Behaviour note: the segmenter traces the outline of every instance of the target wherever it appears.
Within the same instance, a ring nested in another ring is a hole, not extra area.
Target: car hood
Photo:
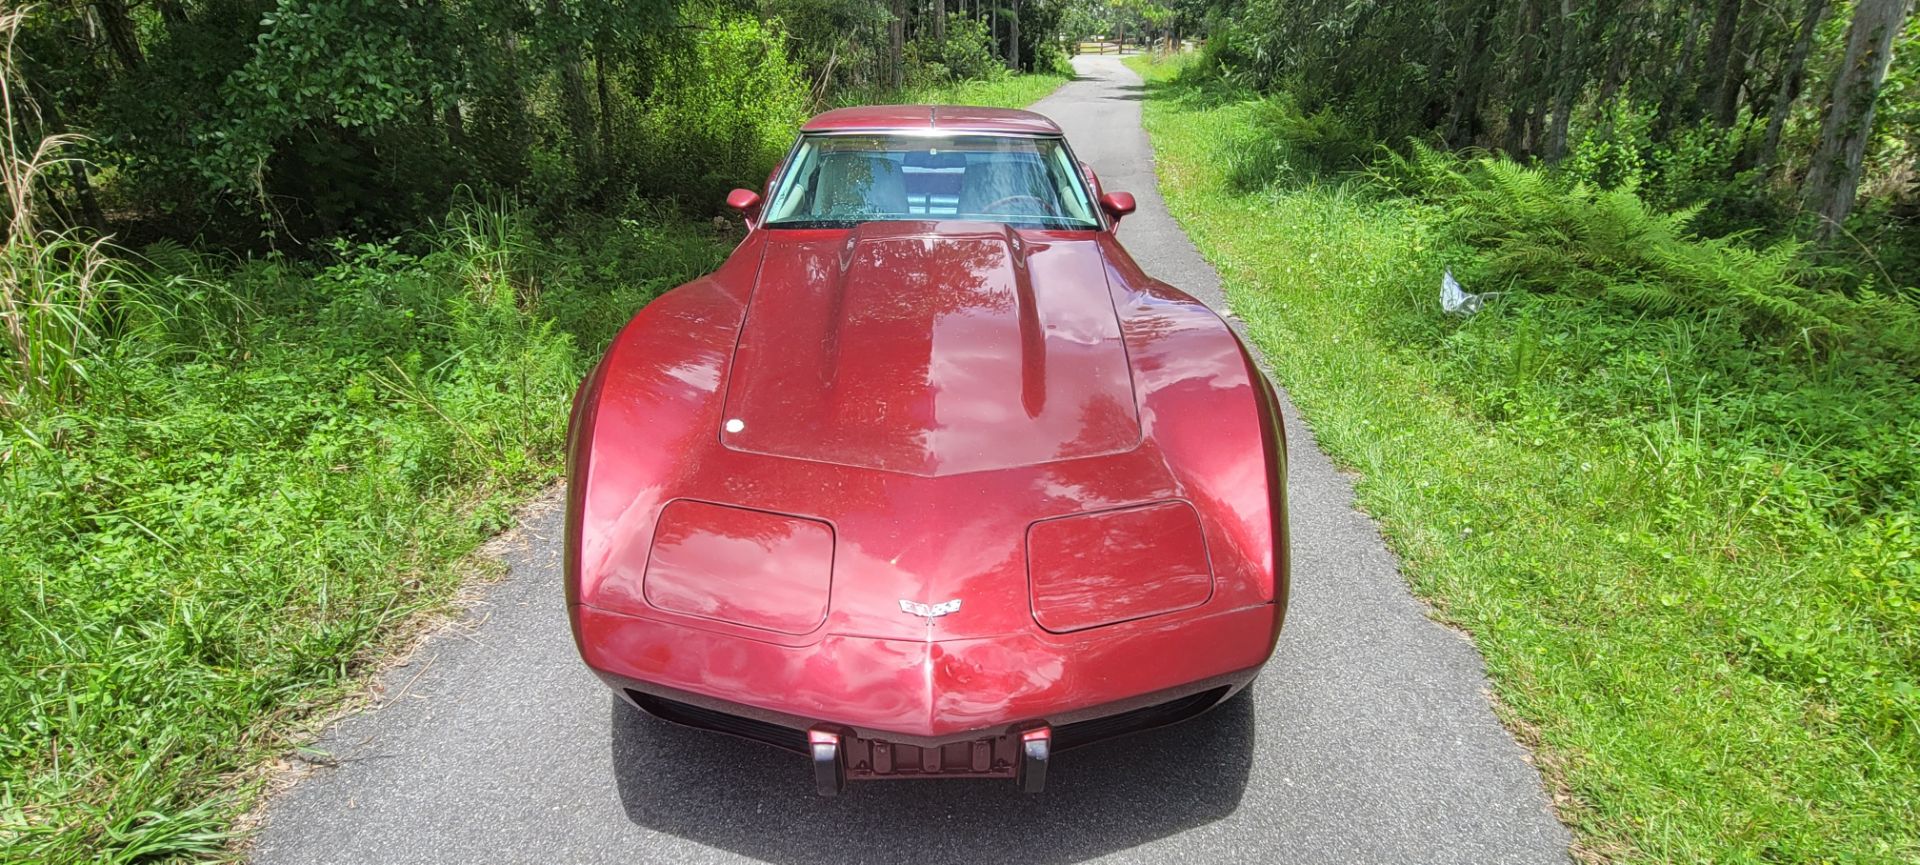
[[[926,476],[997,469],[1129,451],[1142,439],[1134,385],[1102,254],[1094,241],[1025,235],[1005,226],[974,223],[867,223],[851,230],[772,232],[766,241],[730,370],[719,436],[733,450]]]

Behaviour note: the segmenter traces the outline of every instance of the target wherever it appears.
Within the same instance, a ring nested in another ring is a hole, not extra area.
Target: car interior
[[[769,224],[841,223],[855,221],[945,218],[1098,227],[1087,198],[1062,149],[1029,139],[979,137],[935,140],[849,136],[824,137],[802,145],[792,173],[775,196]],[[1055,155],[1060,167],[1049,165],[1048,156]]]

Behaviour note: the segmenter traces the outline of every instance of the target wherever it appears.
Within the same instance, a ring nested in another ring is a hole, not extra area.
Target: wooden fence
[[[1194,40],[1184,40],[1177,46],[1169,40],[1162,39],[1146,44],[1136,41],[1092,40],[1069,44],[1066,49],[1072,54],[1088,54],[1095,55],[1141,53],[1151,50],[1163,51],[1192,50],[1198,47],[1199,43]]]

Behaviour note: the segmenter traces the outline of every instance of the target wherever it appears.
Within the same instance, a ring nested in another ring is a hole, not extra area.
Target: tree
[[[1719,115],[1722,102],[1732,104],[1733,94],[1724,93],[1730,83],[1733,51],[1744,5],[1743,0],[1719,0],[1702,69],[1698,73],[1700,84],[1696,99],[1689,107],[1688,119],[1696,119],[1709,109],[1713,110],[1717,122],[1724,126],[1731,125],[1733,118],[1727,117],[1722,123]],[[1731,84],[1737,91],[1737,79]]]
[[[588,96],[580,44],[581,29],[574,15],[564,8],[560,0],[545,0],[546,22],[557,53],[561,74],[561,93],[572,145],[581,175],[596,176],[600,173],[600,160],[595,141],[595,122]]]
[[[1454,77],[1457,82],[1452,96],[1448,124],[1443,137],[1453,147],[1465,147],[1479,134],[1479,113],[1482,96],[1490,65],[1491,40],[1498,0],[1485,0],[1484,14],[1474,16],[1470,26],[1469,49],[1461,54],[1461,61]]]
[[[1021,69],[1020,18],[1021,0],[1011,0],[1011,6],[1009,20],[1009,50],[1008,65],[1010,69],[1017,71]]]
[[[1538,70],[1543,40],[1541,35],[1542,7],[1545,0],[1522,0],[1514,36],[1515,54],[1510,63],[1510,103],[1503,148],[1510,155],[1523,156],[1529,148],[1528,131],[1534,120],[1534,98],[1538,83]],[[1531,146],[1540,144],[1536,139]]]
[[[1557,22],[1558,38],[1558,67],[1553,97],[1552,118],[1542,153],[1548,160],[1557,161],[1565,155],[1573,103],[1584,84],[1587,72],[1586,47],[1590,37],[1584,30],[1576,12],[1575,0],[1561,0]]]
[[[904,56],[905,35],[904,31],[906,7],[906,0],[891,0],[891,15],[887,27],[889,47],[888,59],[889,79],[892,87],[896,89],[903,88],[905,81],[905,71]]]
[[[1812,48],[1819,24],[1824,17],[1830,0],[1808,0],[1800,22],[1795,42],[1787,59],[1774,94],[1758,158],[1759,164],[1770,169],[1775,160],[1787,117],[1802,88],[1806,61]]]
[[[125,69],[130,72],[137,71],[144,61],[133,23],[124,0],[97,0],[95,8],[114,54]]]
[[[1835,79],[1820,137],[1805,185],[1807,206],[1817,214],[1816,236],[1827,241],[1840,231],[1855,202],[1865,150],[1872,131],[1876,100],[1892,59],[1893,40],[1901,30],[1914,0],[1858,0],[1848,32],[1845,54]]]

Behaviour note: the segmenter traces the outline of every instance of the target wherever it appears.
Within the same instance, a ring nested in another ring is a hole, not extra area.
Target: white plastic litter
[[[1484,306],[1487,299],[1498,296],[1500,292],[1477,294],[1465,292],[1448,268],[1444,273],[1441,287],[1440,300],[1444,312],[1451,315],[1470,316],[1479,312]]]

